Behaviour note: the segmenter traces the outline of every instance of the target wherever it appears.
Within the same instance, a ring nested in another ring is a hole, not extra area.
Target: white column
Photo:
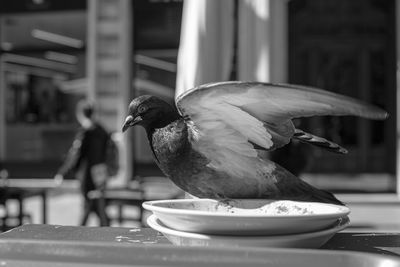
[[[87,16],[87,43],[86,56],[87,62],[86,66],[87,86],[87,97],[92,100],[96,99],[95,98],[95,92],[97,77],[97,73],[95,68],[97,60],[96,61],[97,49],[97,21],[98,5],[98,1],[94,0],[87,0],[88,7]]]
[[[5,157],[6,147],[5,139],[6,141],[6,130],[5,132],[6,124],[6,90],[4,70],[4,64],[5,64],[3,59],[0,55],[0,161],[4,161]]]
[[[129,0],[122,0],[121,7],[121,21],[122,27],[119,28],[119,34],[121,38],[120,43],[120,50],[123,54],[123,58],[121,60],[121,67],[120,80],[121,92],[119,109],[117,111],[118,124],[117,130],[121,136],[122,134],[120,150],[121,148],[123,153],[122,165],[124,166],[124,172],[123,176],[125,180],[125,183],[129,183],[130,179],[133,174],[133,156],[134,152],[133,141],[133,136],[132,132],[123,134],[121,132],[121,122],[123,122],[127,114],[128,106],[134,94],[132,85],[133,77],[133,17],[132,2]]]
[[[121,171],[119,176],[121,183],[128,182],[132,176],[132,159],[133,151],[131,133],[123,134],[121,132],[122,125],[127,112],[128,105],[133,95],[132,80],[133,57],[132,56],[133,47],[132,40],[132,1],[128,0],[88,0],[88,44],[87,55],[88,97],[96,102],[99,119],[106,127],[110,131],[115,132],[114,136],[119,145],[121,160]]]
[[[267,82],[287,82],[287,0],[247,0],[245,1],[239,1],[238,62],[238,79],[241,80]]]
[[[396,104],[397,112],[396,110],[397,120],[396,124],[397,138],[397,153],[396,157],[397,157],[396,161],[397,161],[396,167],[397,187],[397,193],[400,197],[400,104],[399,106],[400,100],[400,33],[399,35],[400,27],[400,0],[396,0],[396,15],[395,13],[396,21],[396,40],[397,48],[396,46],[397,72],[396,90],[397,98]]]
[[[206,83],[228,80],[231,70],[233,51],[233,5],[234,1],[230,0],[185,0],[183,10],[181,33],[180,44],[178,58],[177,75],[175,96],[179,95],[185,91],[194,87]]]

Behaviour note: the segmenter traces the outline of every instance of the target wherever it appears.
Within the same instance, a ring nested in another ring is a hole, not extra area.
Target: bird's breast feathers
[[[165,127],[161,128],[155,130],[152,136],[152,140],[153,148],[159,153],[165,154],[165,156],[171,156],[168,154],[174,154],[183,149],[187,144],[187,133],[186,126],[182,120],[178,120],[170,124]]]

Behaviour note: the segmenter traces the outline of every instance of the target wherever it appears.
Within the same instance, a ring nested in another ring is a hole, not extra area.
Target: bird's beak
[[[125,120],[125,121],[123,125],[122,132],[124,132],[129,128],[137,124],[142,121],[142,118],[140,116],[134,117],[132,115],[128,115]]]

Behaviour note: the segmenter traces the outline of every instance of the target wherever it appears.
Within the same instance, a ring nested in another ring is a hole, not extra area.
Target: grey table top
[[[359,233],[345,232],[337,234],[320,249],[281,249],[259,248],[214,248],[178,247],[173,245],[160,233],[150,228],[94,227],[90,227],[28,224],[13,229],[0,235],[0,263],[4,262],[11,266],[54,266],[50,264],[57,263],[61,266],[97,266],[104,263],[108,266],[124,266],[133,262],[141,266],[162,266],[199,265],[212,262],[221,266],[240,266],[244,264],[251,266],[319,266],[323,263],[325,267],[330,266],[358,266],[362,265],[375,266],[380,266],[384,263],[391,263],[385,266],[400,266],[400,233]],[[298,265],[299,261],[303,263]]]

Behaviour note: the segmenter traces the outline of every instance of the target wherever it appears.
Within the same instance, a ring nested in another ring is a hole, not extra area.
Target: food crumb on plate
[[[302,203],[291,201],[274,201],[262,206],[254,208],[239,207],[235,206],[234,202],[230,203],[219,203],[216,207],[217,211],[223,212],[234,213],[253,213],[267,215],[310,215],[314,214],[314,211],[306,205]]]

